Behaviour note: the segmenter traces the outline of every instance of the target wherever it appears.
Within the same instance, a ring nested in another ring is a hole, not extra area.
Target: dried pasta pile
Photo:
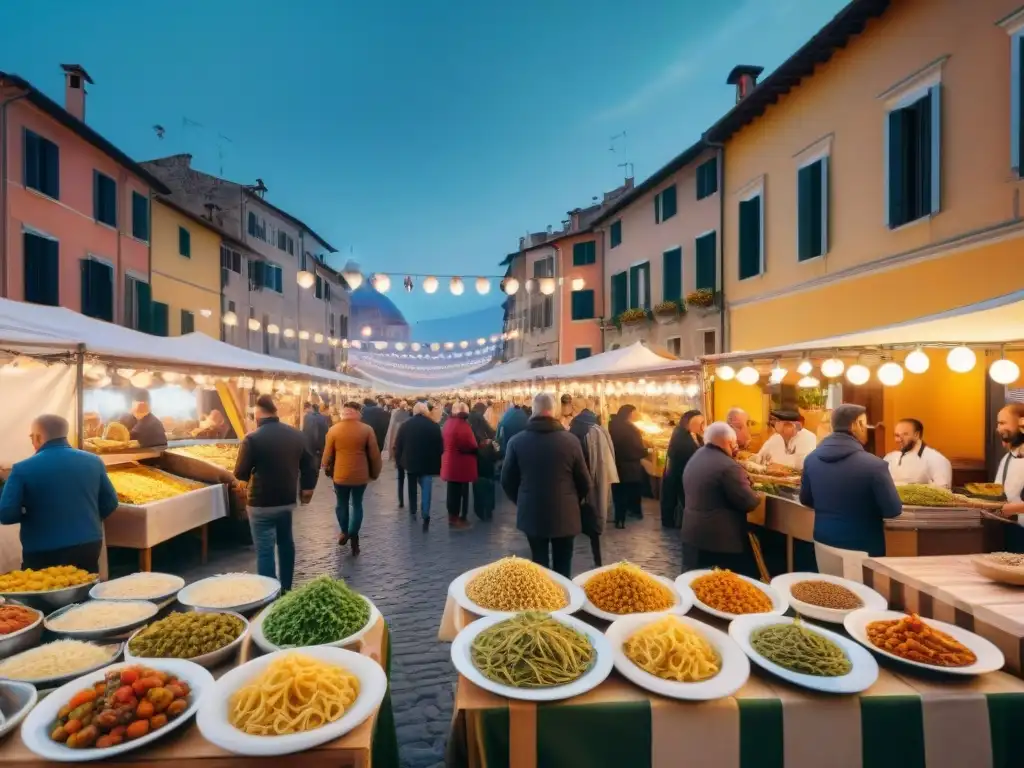
[[[589,601],[600,610],[616,614],[627,614],[663,611],[671,608],[676,601],[672,591],[638,567],[627,562],[623,562],[590,578],[583,587]]]
[[[715,676],[721,670],[721,658],[713,646],[697,631],[675,616],[667,616],[642,628],[629,637],[623,645],[623,651],[627,658],[643,670],[660,678],[680,682],[699,682]]]
[[[773,607],[771,599],[763,592],[731,571],[714,569],[715,570],[696,579],[689,585],[698,599],[707,606],[716,610],[735,615],[770,612]]]
[[[539,566],[527,560],[513,556],[499,560],[487,567],[470,580],[465,589],[467,597],[479,606],[489,610],[515,612],[534,610],[553,611],[566,607],[568,600],[564,589],[560,586]]]

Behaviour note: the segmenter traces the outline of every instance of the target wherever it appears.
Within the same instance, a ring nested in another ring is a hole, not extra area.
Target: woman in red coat
[[[447,419],[443,429],[443,437],[444,449],[442,457],[441,477],[447,484],[447,506],[449,525],[454,528],[469,528],[468,518],[470,487],[477,479],[477,462],[478,444],[468,420],[469,407],[464,403],[458,402],[452,406],[451,417]]]

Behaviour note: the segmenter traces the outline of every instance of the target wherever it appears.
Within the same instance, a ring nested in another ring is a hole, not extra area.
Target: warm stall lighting
[[[278,325],[270,322],[267,326],[266,330],[268,334],[277,335],[280,333],[280,329]]]
[[[881,365],[877,370],[876,375],[879,381],[885,386],[895,386],[901,383],[904,378],[904,369],[899,363],[893,362],[888,362]]]
[[[685,387],[684,392],[687,397],[692,399],[698,396],[700,390],[698,385],[691,383]]]
[[[1004,358],[1002,358],[993,362],[989,369],[989,375],[993,381],[999,384],[1008,385],[1017,381],[1020,375],[1020,369],[1018,365],[1012,361]]]
[[[92,377],[101,377],[107,375],[107,366],[99,362],[92,362],[90,363],[86,363],[83,368],[85,375]]]
[[[812,376],[806,376],[797,381],[797,386],[801,388],[816,388],[820,386],[820,380]]]
[[[520,286],[518,280],[513,277],[508,277],[503,284],[503,288],[506,295],[513,296],[518,292]]]
[[[260,330],[262,326],[260,321],[256,318],[249,318],[247,324],[249,330],[255,332]]]
[[[136,373],[136,369],[128,368],[118,368],[117,371],[118,376],[123,377],[121,378],[129,379]],[[18,364],[17,359],[14,364]]]
[[[238,322],[238,318],[236,312],[230,311],[225,312],[222,319],[224,325],[232,327],[237,326]]]
[[[824,360],[820,366],[821,374],[827,378],[837,378],[842,375],[845,369],[845,365],[843,361],[835,357]]]
[[[347,269],[342,272],[342,276],[345,280],[349,288],[353,291],[359,288],[363,281],[363,276],[357,269]]]
[[[781,367],[780,363],[776,363],[769,375],[769,382],[772,384],[781,384],[788,372],[786,368]]]
[[[540,291],[543,295],[548,296],[554,294],[556,287],[556,283],[554,279],[555,278],[547,277],[541,279],[539,285]]]
[[[450,291],[453,295],[458,296],[462,295],[464,291],[464,284],[460,277],[452,277],[449,285]]]
[[[479,295],[485,295],[489,293],[491,286],[490,282],[487,278],[483,277],[478,277],[476,281],[476,289]]]
[[[362,327],[360,332],[363,337],[367,338],[372,335],[372,327],[368,325]]]
[[[950,369],[958,373],[966,373],[970,371],[975,367],[976,361],[976,355],[974,351],[965,346],[959,346],[950,350],[947,356],[947,364]]]
[[[729,381],[735,378],[736,374],[735,370],[730,365],[720,365],[715,370],[715,377],[723,381]]]
[[[866,384],[870,378],[870,371],[866,366],[859,364],[855,364],[846,369],[846,379],[852,384],[858,386]]]
[[[299,330],[298,336],[300,340],[309,340],[310,336],[309,332],[305,330]]]
[[[796,369],[798,374],[804,377],[808,377],[813,370],[813,365],[811,361],[807,359],[803,359],[799,364]]]
[[[926,372],[930,365],[930,359],[923,349],[918,347],[907,355],[904,361],[904,366],[907,371],[914,374],[922,374]]]
[[[283,333],[284,337],[288,339],[294,338],[296,334],[293,328],[286,328]]]
[[[750,386],[757,384],[760,378],[760,375],[756,368],[752,366],[744,366],[736,373],[736,379],[742,384]]]
[[[433,276],[429,276],[424,279],[422,286],[424,291],[428,294],[434,294],[437,290],[439,286],[439,282],[437,278]]]
[[[389,276],[382,273],[378,273],[371,278],[371,282],[375,290],[376,290],[380,293],[385,293],[391,288],[391,282]]]
[[[572,278],[571,285],[572,291],[580,291],[584,289],[586,284],[584,278],[580,277]]]
[[[306,270],[301,270],[296,274],[297,284],[304,289],[310,289],[315,283],[315,276],[313,273]]]
[[[133,375],[130,379],[131,384],[135,387],[142,389],[150,387],[153,382],[153,374],[147,371],[140,371]]]
[[[179,373],[175,372],[165,372],[161,374],[162,380],[166,383],[170,384],[174,384],[181,381],[183,375]]]
[[[316,333],[313,338],[313,339],[316,344],[320,344],[323,343],[324,339],[324,335],[321,333]]]

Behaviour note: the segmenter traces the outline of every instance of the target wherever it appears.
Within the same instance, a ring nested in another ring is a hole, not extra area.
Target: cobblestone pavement
[[[515,528],[515,509],[499,490],[497,510],[491,522],[474,521],[470,531],[449,532],[446,521],[444,483],[434,480],[431,529],[424,535],[418,520],[413,523],[407,509],[397,509],[395,469],[386,465],[382,478],[367,488],[360,557],[353,559],[348,548],[341,550],[336,543],[338,528],[333,509],[333,488],[323,476],[312,504],[296,512],[294,527],[297,550],[296,585],[324,572],[340,577],[374,601],[388,622],[392,635],[392,697],[403,768],[432,768],[443,765],[444,747],[450,725],[455,677],[447,644],[436,640],[449,582],[466,570],[512,553],[529,557],[529,549],[524,537]],[[662,530],[656,502],[644,499],[645,519],[628,522],[626,530],[616,530],[609,522],[601,543],[605,563],[628,559],[669,578],[679,574],[680,548],[678,533]],[[199,564],[197,543],[184,536],[154,550],[154,568],[179,573],[190,581],[211,574],[234,570],[255,571],[253,547],[212,547],[209,561],[204,567]],[[572,572],[580,573],[594,567],[587,539],[578,536]]]

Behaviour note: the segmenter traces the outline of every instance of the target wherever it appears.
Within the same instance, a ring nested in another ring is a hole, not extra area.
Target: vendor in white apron
[[[775,421],[775,433],[770,436],[757,454],[757,460],[763,464],[774,463],[797,469],[802,469],[805,457],[817,447],[817,437],[814,433],[802,427],[800,414],[795,411],[777,410],[770,413]]]
[[[1020,527],[1024,520],[1024,502],[1021,497],[1024,490],[1024,404],[1010,404],[1001,409],[997,417],[996,431],[1008,451],[998,465],[994,481],[1001,484],[1008,503],[999,511],[1003,516],[1012,519],[1016,518],[1018,525],[1003,526],[1005,535],[1004,549],[1011,552],[1024,553],[1024,530]]]
[[[894,436],[899,449],[888,453],[884,458],[889,467],[890,474],[897,485],[906,484],[922,484],[948,489],[952,488],[952,467],[950,461],[939,452],[925,443],[923,439],[923,424],[917,419],[907,418],[899,421],[896,426]]]

